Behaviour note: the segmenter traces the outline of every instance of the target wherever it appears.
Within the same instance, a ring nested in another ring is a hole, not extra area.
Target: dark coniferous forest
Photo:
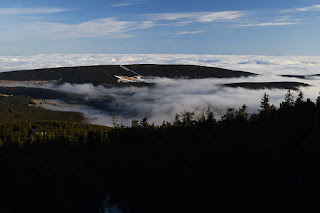
[[[142,213],[147,212],[296,212],[319,212],[318,200],[320,189],[318,169],[320,165],[320,134],[320,97],[314,102],[303,97],[302,92],[295,98],[289,90],[279,108],[270,104],[267,93],[260,99],[261,105],[258,113],[249,114],[245,105],[238,109],[229,108],[221,119],[216,119],[210,108],[199,118],[194,118],[194,113],[185,111],[177,114],[173,123],[164,122],[159,126],[152,125],[147,118],[140,120],[132,120],[131,127],[125,127],[118,123],[115,115],[113,128],[80,123],[83,118],[80,113],[52,112],[28,106],[30,100],[25,97],[1,97],[0,148],[0,212],[104,212],[103,203],[108,195],[110,207],[115,204],[124,212]]]

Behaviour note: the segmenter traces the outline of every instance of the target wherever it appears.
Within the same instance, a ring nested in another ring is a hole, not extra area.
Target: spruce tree
[[[285,94],[285,98],[284,102],[280,103],[280,108],[284,109],[288,109],[293,107],[295,105],[294,98],[293,94],[290,89],[289,89],[287,93]]]
[[[117,115],[115,113],[112,118],[112,124],[114,128],[118,128],[119,127]]]
[[[271,112],[272,111],[276,108],[275,107],[274,105],[270,105],[270,102],[269,95],[265,92],[263,97],[261,98],[260,107],[261,109],[259,110],[260,114],[260,115],[265,116],[269,116]]]

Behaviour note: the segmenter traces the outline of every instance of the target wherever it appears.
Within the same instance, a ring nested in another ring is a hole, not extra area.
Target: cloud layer
[[[158,78],[150,80],[157,85],[153,87],[143,87],[107,88],[100,86],[94,86],[90,84],[77,85],[67,84],[57,87],[49,87],[49,89],[75,93],[84,95],[86,100],[95,100],[99,99],[108,100],[110,96],[114,101],[107,103],[108,112],[83,105],[49,106],[49,109],[82,112],[87,115],[89,122],[104,125],[111,125],[111,120],[113,113],[117,114],[121,123],[129,125],[133,118],[140,119],[147,116],[152,123],[161,124],[163,120],[172,121],[176,113],[180,113],[184,110],[193,111],[198,115],[204,112],[208,106],[212,107],[217,117],[225,113],[228,106],[237,108],[244,104],[248,105],[250,112],[256,112],[259,107],[261,98],[264,92],[269,93],[272,103],[278,106],[287,91],[278,89],[268,90],[250,90],[239,88],[224,88],[221,84],[238,82],[295,81],[310,84],[311,87],[301,89],[307,98],[316,99],[320,90],[320,77],[311,77],[304,79],[287,78],[278,76],[282,74],[304,75],[320,73],[320,57],[302,56],[261,56],[239,55],[146,55],[45,55],[23,56],[0,56],[0,67],[1,71],[55,67],[107,64],[144,64],[148,63],[159,64],[185,64],[200,65],[246,71],[262,74],[254,77],[227,79],[192,79],[194,80]]]
[[[27,15],[46,14],[62,12],[70,11],[72,9],[60,8],[51,8],[47,7],[49,8],[0,8],[0,15]]]
[[[209,23],[207,22],[222,22],[236,20],[247,15],[245,12],[241,11],[223,11],[219,12],[200,12],[180,13],[167,13],[151,14],[147,15],[148,18],[155,21],[164,21],[162,20],[172,21],[177,20],[186,22],[190,23],[195,22]]]
[[[48,53],[178,53],[207,53],[242,54],[312,54],[317,55],[319,51],[317,39],[318,29],[318,18],[319,5],[308,5],[298,8],[282,8],[251,10],[244,6],[236,8],[227,6],[222,10],[214,3],[208,1],[200,8],[194,5],[199,3],[188,3],[178,8],[165,6],[161,1],[157,2],[138,0],[126,0],[99,4],[61,4],[62,7],[42,7],[35,4],[31,7],[24,7],[0,8],[0,54],[25,54]],[[145,8],[140,5],[145,4]],[[153,4],[158,6],[153,8]]]
[[[196,55],[190,54],[186,55],[178,54],[65,54],[54,54],[46,55],[40,54],[42,55],[20,56],[0,56],[0,72],[8,71],[44,68],[64,67],[73,66],[99,65],[140,64],[180,64],[199,65],[224,68],[235,70],[246,71],[262,74],[273,74],[277,75],[282,74],[288,74],[307,75],[320,73],[320,56],[270,56],[248,55]]]
[[[164,121],[168,121],[172,122],[176,113],[180,113],[184,111],[194,111],[197,118],[208,109],[206,108],[210,106],[217,118],[221,117],[229,107],[238,108],[246,104],[250,113],[256,112],[259,108],[261,98],[266,91],[270,96],[271,103],[277,106],[282,102],[287,91],[279,89],[257,90],[251,90],[240,88],[229,88],[221,86],[221,84],[237,82],[285,81],[292,81],[292,79],[270,75],[263,75],[254,77],[231,79],[191,79],[193,80],[181,79],[155,78],[151,81],[157,85],[154,87],[133,87],[107,88],[100,86],[94,86],[90,84],[71,84],[67,83],[58,87],[47,87],[50,89],[67,92],[71,92],[84,95],[86,100],[107,100],[106,97],[112,97],[112,101],[107,104],[106,111],[96,109],[83,105],[47,106],[47,109],[83,112],[87,117],[89,122],[102,125],[112,125],[111,119],[114,113],[117,114],[120,123],[127,125],[131,124],[132,119],[140,119],[147,117],[151,123],[160,124]],[[301,89],[306,98],[316,99],[319,94],[320,88],[320,77],[315,77],[305,80],[294,79],[300,82],[305,82],[314,86]],[[297,96],[297,91],[294,95]]]
[[[292,9],[287,10],[283,10],[282,12],[287,13],[291,13],[291,12],[295,13],[300,12],[311,12],[320,11],[320,4],[316,5],[315,5],[303,7]]]

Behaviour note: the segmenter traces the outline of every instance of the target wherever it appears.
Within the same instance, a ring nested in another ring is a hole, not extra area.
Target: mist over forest
[[[78,101],[63,105],[47,105],[42,107],[53,110],[72,111],[85,113],[89,123],[111,126],[111,119],[115,113],[121,123],[127,126],[131,124],[132,119],[141,119],[145,117],[156,124],[160,124],[164,121],[171,122],[175,114],[185,111],[194,111],[198,117],[210,106],[218,118],[225,113],[228,107],[237,108],[246,103],[250,113],[258,112],[259,100],[266,91],[270,95],[270,102],[278,106],[288,89],[293,90],[296,96],[300,89],[310,100],[315,100],[320,90],[320,78],[317,74],[320,66],[319,57],[302,57],[235,56],[213,55],[73,55],[69,55],[58,63],[54,63],[65,55],[37,55],[39,56],[2,57],[3,62],[12,60],[11,67],[20,70],[20,66],[38,68],[45,66],[53,67],[73,64],[105,63],[105,59],[112,64],[121,62],[125,63],[132,62],[155,62],[179,64],[179,63],[205,65],[218,65],[223,68],[231,68],[236,67],[244,73],[228,76],[226,70],[221,69],[224,75],[210,74],[210,67],[182,66],[178,73],[169,66],[152,67],[135,65],[128,66],[142,75],[153,77],[147,80],[147,84],[118,84],[113,74],[132,75],[132,73],[126,71],[117,66],[89,66],[86,72],[86,67],[73,69],[63,68],[65,74],[60,75],[54,71],[55,75],[48,69],[29,71],[23,71],[22,79],[36,79],[40,77],[37,73],[47,73],[44,79],[57,79],[63,77],[64,81],[57,85],[45,85],[40,88],[63,93],[77,94]],[[83,69],[76,77],[67,73],[77,72],[76,69]],[[39,60],[36,65],[33,64],[35,60]],[[6,79],[11,78],[8,71],[8,75]],[[108,72],[108,76],[105,76],[104,72]],[[93,76],[98,76],[96,80]]]
[[[284,69],[268,71],[273,65],[255,62],[253,66],[262,66],[256,72],[194,65],[142,64],[125,65],[131,72],[118,65],[100,65],[33,69],[0,73],[0,161],[4,175],[0,176],[0,211],[20,212],[25,210],[35,212],[55,212],[59,211],[74,212],[157,212],[238,212],[244,209],[248,212],[318,212],[317,198],[320,190],[319,178],[314,169],[320,165],[319,157],[320,97],[320,77],[315,64],[306,67],[307,72],[281,72],[293,65],[283,65]],[[126,83],[118,79],[133,79],[136,81]]]
[[[0,9],[0,213],[224,213],[320,213],[320,176],[318,170],[320,166],[320,36],[320,0],[271,0],[267,1],[247,0],[199,0],[195,1],[149,0],[61,0],[51,1],[29,0],[1,0]]]

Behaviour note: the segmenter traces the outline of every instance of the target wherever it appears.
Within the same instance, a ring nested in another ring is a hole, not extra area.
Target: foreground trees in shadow
[[[302,93],[295,99],[290,90],[278,109],[270,104],[268,94],[264,95],[261,100],[261,107],[257,113],[249,114],[245,105],[238,109],[229,109],[220,120],[216,120],[210,108],[199,118],[195,118],[193,112],[183,112],[177,116],[173,123],[165,122],[159,126],[151,125],[146,118],[140,121],[133,119],[131,127],[121,127],[114,117],[115,128],[110,128],[69,122],[2,122],[0,126],[2,144],[0,151],[1,174],[0,179],[0,212],[97,212],[102,211],[101,206],[107,195],[111,198],[110,204],[117,203],[123,211],[138,212],[279,212],[319,212],[318,198],[320,191],[320,176],[317,170],[320,165],[319,123],[320,119],[320,107],[318,99],[316,103],[304,98]]]

